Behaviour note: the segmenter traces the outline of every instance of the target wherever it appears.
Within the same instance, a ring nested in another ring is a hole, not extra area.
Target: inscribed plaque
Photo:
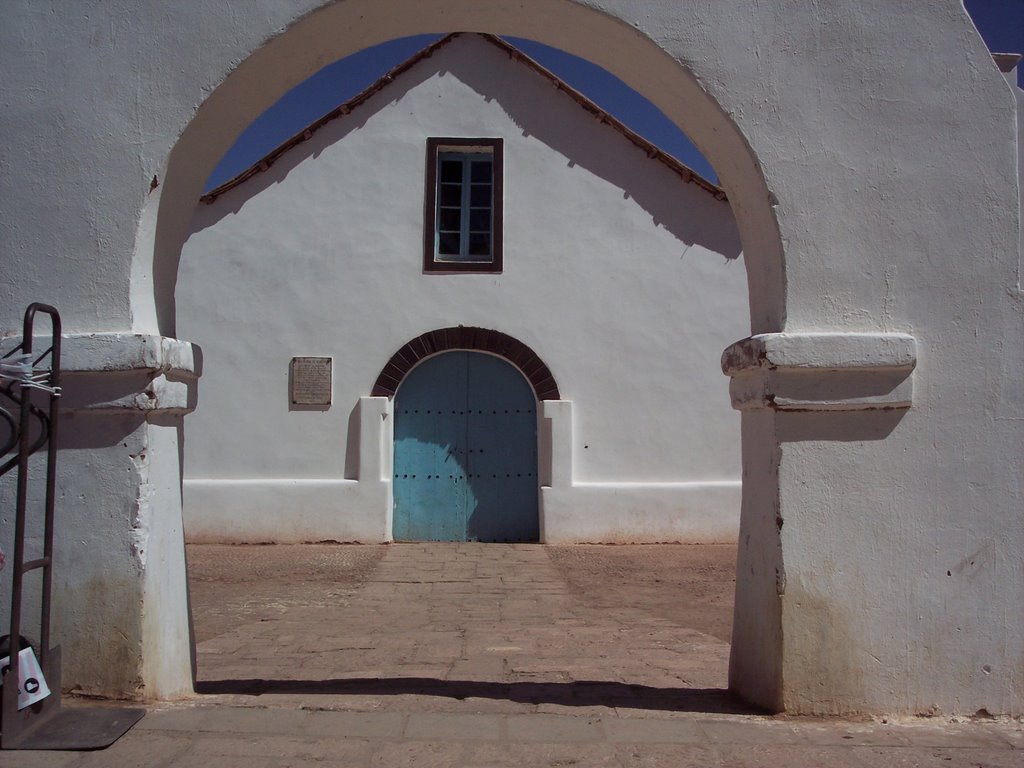
[[[332,357],[294,357],[291,361],[291,403],[297,405],[330,405],[332,394]]]

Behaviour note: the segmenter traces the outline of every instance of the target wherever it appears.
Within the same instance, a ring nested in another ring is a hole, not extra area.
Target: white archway
[[[419,5],[415,14],[400,0],[346,0],[312,12],[249,56],[208,96],[173,148],[161,190],[154,231],[151,279],[141,254],[133,276],[140,287],[152,287],[156,322],[163,335],[175,335],[174,289],[180,252],[194,206],[206,177],[237,135],[268,105],[327,63],[388,39],[415,34],[452,30],[435,26],[457,18],[458,29],[532,38],[593,61],[620,77],[677,121],[714,166],[734,208],[747,262],[752,332],[779,331],[784,325],[785,309],[783,252],[765,181],[745,139],[687,67],[667,54],[657,43],[614,17],[566,0],[548,0],[525,7],[498,7],[458,0],[440,0]],[[739,620],[733,642],[738,663],[731,685],[741,694],[769,708],[781,708],[779,675],[766,676],[760,671],[777,665],[781,656],[780,631],[762,632],[762,625],[779,625],[778,608],[758,606],[763,594],[752,601],[739,601],[738,612],[756,611],[757,620]],[[775,573],[779,546],[770,538],[755,545],[758,572]],[[136,291],[132,298],[141,305],[149,301],[150,297]],[[760,670],[756,675],[748,675],[747,668]]]
[[[723,360],[735,406],[743,410],[744,509],[732,681],[742,694],[771,708],[807,713],[866,712],[1019,713],[1024,710],[1024,631],[1010,617],[1024,601],[1020,392],[1024,347],[1021,307],[1016,102],[960,4],[830,3],[796,14],[789,3],[740,0],[635,3],[630,0],[545,0],[524,4],[442,0],[261,0],[246,10],[184,2],[141,5],[131,15],[99,3],[85,13],[27,0],[12,4],[0,33],[7,163],[0,182],[6,330],[15,329],[22,306],[41,299],[63,311],[67,397],[59,492],[71,502],[56,544],[70,574],[54,596],[65,635],[65,671],[86,691],[162,697],[188,689],[189,671],[180,516],[181,415],[190,409],[199,360],[174,334],[174,283],[181,240],[206,174],[243,127],[287,89],[331,60],[398,35],[465,29],[532,38],[596,62],[645,95],[688,132],[719,173],[738,219],[747,260],[754,337],[730,348]]]

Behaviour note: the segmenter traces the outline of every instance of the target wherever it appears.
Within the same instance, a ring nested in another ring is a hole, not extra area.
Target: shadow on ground
[[[504,700],[520,703],[571,706],[601,706],[664,711],[727,714],[765,714],[760,710],[748,706],[724,689],[706,688],[665,688],[606,681],[542,682],[500,682],[445,680],[434,678],[400,677],[396,678],[358,678],[315,680],[230,679],[196,682],[196,692],[202,694],[228,694],[251,695],[276,694],[397,696],[402,695],[434,696],[462,700],[473,698]]]

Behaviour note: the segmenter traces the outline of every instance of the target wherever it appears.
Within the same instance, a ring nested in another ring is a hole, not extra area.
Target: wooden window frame
[[[423,269],[425,273],[502,273],[503,266],[503,140],[499,138],[470,138],[432,137],[427,139],[426,160],[426,178],[424,224],[424,246]],[[485,148],[492,161],[492,210],[491,255],[489,261],[450,261],[440,260],[437,255],[437,215],[438,156],[445,152],[466,152],[473,148]]]

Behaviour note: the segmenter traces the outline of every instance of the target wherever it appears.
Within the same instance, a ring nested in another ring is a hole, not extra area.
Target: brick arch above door
[[[549,368],[530,347],[510,336],[495,330],[473,327],[458,326],[430,331],[410,340],[393,355],[378,376],[373,387],[372,396],[393,398],[403,379],[416,364],[426,358],[448,350],[468,350],[492,353],[510,362],[520,370],[529,382],[538,400],[556,400],[561,399],[557,384]]]

